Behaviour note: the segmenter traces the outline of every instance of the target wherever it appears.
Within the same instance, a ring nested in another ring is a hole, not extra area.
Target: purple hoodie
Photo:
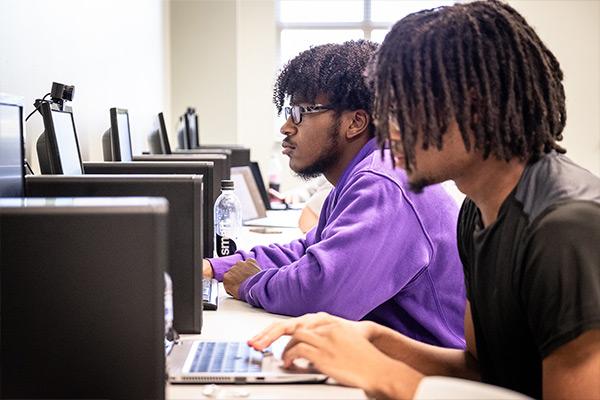
[[[232,256],[210,259],[217,280],[221,281],[225,272],[238,261],[254,258],[263,270],[242,283],[239,290],[240,298],[253,306],[260,307],[269,312],[297,316],[307,313],[323,311],[352,320],[371,320],[387,326],[419,341],[446,347],[464,348],[464,309],[466,304],[463,274],[456,243],[457,205],[440,185],[428,186],[420,195],[407,190],[407,178],[402,170],[392,168],[390,153],[386,150],[384,160],[373,138],[361,150],[347,167],[338,183],[325,201],[317,227],[308,232],[305,238],[288,243],[254,247],[251,251],[239,251]]]

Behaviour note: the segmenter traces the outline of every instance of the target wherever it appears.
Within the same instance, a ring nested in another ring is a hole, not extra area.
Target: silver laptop
[[[319,373],[311,368],[298,368],[294,370],[282,369],[281,355],[285,342],[280,341],[276,342],[266,352],[258,352],[251,348],[244,342],[214,342],[198,340],[190,340],[174,345],[167,359],[169,381],[173,383],[284,383],[307,382],[319,383],[326,380],[327,376]]]
[[[243,224],[247,226],[262,227],[293,228],[297,228],[300,215],[302,211],[301,209],[291,209],[284,212],[276,210],[267,210],[251,170],[248,166],[231,168],[231,179],[234,180],[234,190],[240,201],[242,208],[242,214]]]

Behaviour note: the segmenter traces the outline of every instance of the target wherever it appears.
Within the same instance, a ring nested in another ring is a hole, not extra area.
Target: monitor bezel
[[[132,161],[133,157],[133,154],[131,142],[131,129],[129,117],[127,109],[123,109],[114,107],[109,110],[110,114],[111,126],[111,145],[112,157],[113,161]],[[123,114],[126,116],[129,129],[128,136],[127,134],[128,144],[131,156],[131,160],[123,160],[123,155],[121,154],[120,143],[120,137],[118,123],[118,114]]]
[[[178,142],[179,140],[179,134],[181,131],[181,142],[182,140],[181,146],[182,150],[187,150],[191,149],[191,144],[189,138],[188,122],[187,119],[186,114],[183,114],[180,118],[177,128]]]
[[[25,134],[24,111],[24,101],[23,97],[12,95],[5,93],[0,93],[0,104],[11,106],[19,107],[20,138],[20,155],[21,163],[20,167],[21,173],[21,197],[25,197]]]
[[[75,125],[73,113],[71,108],[66,105],[62,111],[57,105],[48,102],[44,102],[41,106],[42,115],[43,117],[48,150],[48,161],[49,159],[52,174],[64,175],[60,158],[60,153],[53,120],[52,116],[52,112],[61,112],[70,114],[73,128],[81,173],[82,176],[84,172],[79,143]]]
[[[159,137],[163,153],[164,154],[172,154],[172,153],[168,137],[168,133],[165,122],[164,114],[161,111],[158,115],[158,129]]]
[[[186,112],[184,115],[184,121],[185,129],[187,140],[187,148],[192,149],[199,149],[200,145],[198,131],[198,121],[197,114],[193,113]],[[189,118],[194,118],[195,121],[196,131],[192,132]],[[195,141],[195,146],[194,144]]]

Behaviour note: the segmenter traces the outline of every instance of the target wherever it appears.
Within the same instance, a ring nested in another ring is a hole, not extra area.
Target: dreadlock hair
[[[387,36],[368,68],[367,81],[374,93],[374,116],[379,144],[383,146],[389,140],[388,125],[390,116],[395,118],[401,133],[406,167],[409,171],[415,162],[414,153],[418,133],[422,133],[424,150],[433,144],[440,150],[443,145],[443,136],[453,118],[457,121],[466,149],[474,148],[483,152],[484,160],[492,154],[499,159],[507,161],[517,156],[521,161],[533,161],[552,150],[562,153],[567,152],[555,142],[561,140],[566,120],[565,97],[562,81],[563,74],[556,59],[521,15],[508,5],[496,0],[472,2],[417,12],[397,22]]]
[[[343,42],[343,44],[327,44],[313,47],[301,53],[286,64],[280,72],[274,86],[273,100],[279,115],[288,96],[293,101],[314,101],[319,94],[325,94],[338,114],[344,110],[354,110],[363,109],[371,115],[372,107],[372,95],[364,79],[364,71],[371,57],[379,46],[375,43],[365,40]],[[369,136],[374,137],[374,126],[371,121],[369,125]]]

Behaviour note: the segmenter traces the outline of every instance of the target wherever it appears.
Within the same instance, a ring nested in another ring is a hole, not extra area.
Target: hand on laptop
[[[377,395],[378,390],[381,386],[381,380],[391,377],[412,375],[409,383],[417,385],[423,375],[409,368],[402,362],[394,360],[375,347],[371,342],[375,338],[376,332],[374,323],[366,321],[361,322],[349,321],[323,313],[317,313],[276,323],[247,342],[257,350],[262,350],[279,337],[283,335],[293,335],[285,349],[282,357],[285,368],[293,367],[295,359],[306,359],[318,370],[334,379],[340,384],[362,388],[368,393]]]
[[[239,287],[245,280],[261,271],[261,269],[255,259],[246,259],[248,260],[238,262],[223,275],[223,282],[226,292],[235,298],[239,300]]]
[[[282,336],[286,335],[293,336],[295,332],[301,329],[305,329],[310,330],[329,325],[342,326],[344,329],[352,331],[370,341],[374,335],[373,324],[367,321],[352,321],[328,314],[324,312],[308,314],[303,316],[274,323],[269,326],[261,332],[248,340],[248,345],[259,351],[263,351],[265,349]],[[292,339],[288,344],[288,348],[294,344]]]
[[[202,263],[203,269],[203,278],[212,279],[214,276],[214,274],[211,263],[206,259],[203,259],[203,265]]]

